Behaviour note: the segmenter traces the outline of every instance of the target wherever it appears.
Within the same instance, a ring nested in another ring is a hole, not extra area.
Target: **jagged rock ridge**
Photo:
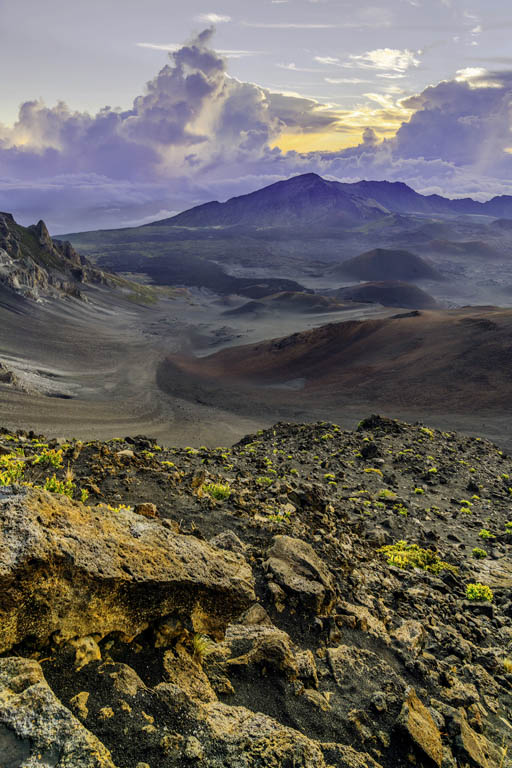
[[[106,282],[104,274],[76,252],[68,241],[52,240],[43,221],[25,228],[16,223],[12,215],[8,213],[0,213],[0,285],[14,292],[30,298],[37,299],[47,296],[69,296],[81,299],[80,285],[87,282],[98,283]]]

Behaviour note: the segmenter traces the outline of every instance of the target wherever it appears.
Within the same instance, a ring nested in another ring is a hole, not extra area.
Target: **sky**
[[[357,0],[215,0],[211,4],[200,0],[100,0],[0,0],[0,175],[0,209],[12,212],[22,224],[44,218],[54,233],[146,223],[212,199],[223,200],[300,173],[315,171],[330,179],[356,181],[362,178],[404,181],[420,192],[487,199],[498,194],[512,194],[512,147],[511,124],[512,60],[509,41],[512,28],[512,5],[506,0]]]

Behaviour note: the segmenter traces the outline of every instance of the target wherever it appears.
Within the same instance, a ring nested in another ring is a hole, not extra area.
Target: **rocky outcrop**
[[[0,432],[0,483],[15,478],[24,485],[0,487],[0,651],[5,658],[0,663],[0,754],[10,767],[36,768],[31,746],[54,768],[62,766],[45,745],[53,738],[64,766],[135,768],[313,768],[486,768],[505,767],[510,738],[512,611],[510,597],[510,493],[512,460],[488,442],[372,416],[354,432],[343,432],[335,424],[277,425],[228,449],[167,449],[144,437],[99,442],[47,441],[30,433]],[[77,500],[39,490],[46,476],[54,490],[63,488]]]
[[[398,722],[398,726],[402,729],[403,735],[410,740],[411,747],[419,753],[420,758],[437,767],[441,768],[443,760],[443,747],[440,733],[431,714],[418,698],[414,690],[410,690],[402,708]]]
[[[279,535],[274,537],[272,545],[269,550],[265,566],[271,579],[269,583],[274,586],[273,592],[278,608],[286,604],[294,609],[299,605],[318,614],[327,614],[332,608],[336,596],[333,578],[328,569],[316,554],[313,548],[307,542],[287,536]]]
[[[81,299],[80,284],[89,282],[94,283],[106,283],[106,276],[75,251],[70,243],[52,239],[43,221],[25,228],[16,223],[11,214],[0,212],[0,284],[14,292],[33,299],[51,296],[69,296]]]
[[[20,658],[2,658],[0,662],[0,763],[3,768],[30,768],[37,766],[51,766],[55,768],[115,768],[109,752],[94,735],[87,731],[68,709],[63,706],[48,686],[40,666],[36,661]]]
[[[107,508],[95,510],[42,491],[20,490],[19,493],[3,491],[0,501],[0,587],[3,597],[0,607],[0,650],[5,651],[27,640],[43,646],[56,632],[62,640],[93,635],[101,639],[113,631],[132,639],[162,617],[172,614],[185,631],[221,636],[230,620],[250,605],[254,597],[251,571],[240,556],[213,548],[192,536],[176,535],[172,530],[128,510],[111,511]]]

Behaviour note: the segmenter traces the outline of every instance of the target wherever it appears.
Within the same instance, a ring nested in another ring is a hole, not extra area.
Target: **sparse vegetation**
[[[207,483],[202,486],[205,493],[213,499],[220,501],[227,500],[231,494],[231,490],[229,484],[225,483]]]
[[[437,552],[429,549],[423,549],[416,544],[410,543],[404,540],[400,540],[394,544],[381,547],[378,551],[384,555],[387,559],[388,565],[394,566],[405,569],[419,569],[429,571],[437,574],[444,570],[455,571],[458,569],[454,566],[441,560]]]
[[[487,602],[491,602],[494,596],[492,591],[489,586],[478,582],[468,584],[466,590],[466,598],[471,601]]]
[[[477,559],[483,559],[487,557],[487,552],[484,550],[480,548],[477,547],[472,549],[472,556]]]

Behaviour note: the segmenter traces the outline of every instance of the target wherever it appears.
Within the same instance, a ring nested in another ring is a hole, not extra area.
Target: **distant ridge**
[[[424,196],[402,182],[374,181],[365,180],[354,183],[344,183],[327,180],[312,172],[277,182],[251,193],[232,198],[223,203],[212,201],[190,209],[172,217],[145,226],[165,225],[170,226],[198,227],[256,226],[265,227],[276,226],[280,227],[318,225],[333,226],[343,224],[355,224],[373,220],[393,213],[416,214],[484,215],[504,219],[512,219],[512,196],[502,195],[485,202],[476,201],[471,198],[449,199],[436,194]]]

